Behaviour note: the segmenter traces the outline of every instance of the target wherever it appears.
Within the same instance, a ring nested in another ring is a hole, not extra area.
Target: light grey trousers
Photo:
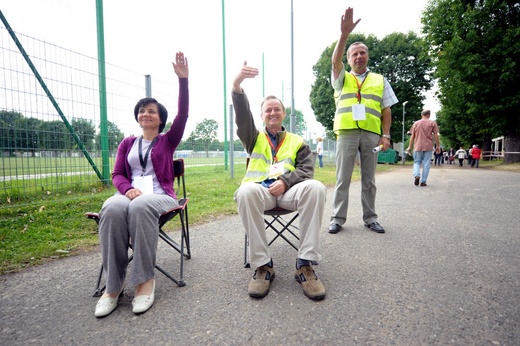
[[[130,279],[130,285],[135,286],[154,277],[159,228],[158,221],[161,214],[178,205],[176,200],[169,195],[149,194],[144,194],[132,200],[118,193],[105,201],[100,212],[99,236],[104,268],[106,279],[106,293],[111,294],[120,292],[123,287],[128,264],[128,251],[130,241],[133,249],[133,256]]]
[[[257,183],[244,183],[236,190],[234,198],[237,204],[237,208],[249,240],[249,256],[252,270],[267,263],[271,260],[267,237],[265,229],[263,212],[277,206],[299,212],[299,230],[300,244],[298,252],[298,258],[314,261],[318,261],[322,258],[320,252],[320,231],[326,197],[326,187],[320,182],[316,180],[306,180],[293,186],[281,196],[277,198],[269,193],[268,189]]]
[[[375,183],[375,175],[377,163],[377,153],[373,153],[372,150],[378,143],[381,136],[364,130],[349,130],[341,132],[337,138],[336,161],[336,184],[333,197],[333,210],[330,222],[342,225],[346,222],[349,199],[349,190],[353,171],[358,151],[360,155],[361,191],[361,199],[363,214],[363,221],[367,224],[377,222],[377,215],[375,211],[375,201],[377,189]]]

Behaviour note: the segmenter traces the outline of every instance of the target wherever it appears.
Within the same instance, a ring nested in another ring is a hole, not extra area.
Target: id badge
[[[272,165],[270,169],[269,176],[267,177],[274,179],[278,178],[281,174],[282,176],[284,172],[284,164],[281,162],[280,162]]]
[[[363,104],[355,104],[352,106],[353,118],[355,120],[366,120],[366,116],[365,105]]]
[[[143,194],[153,194],[153,179],[151,175],[145,175],[147,176],[143,176],[135,177],[132,183],[133,187],[140,190]]]

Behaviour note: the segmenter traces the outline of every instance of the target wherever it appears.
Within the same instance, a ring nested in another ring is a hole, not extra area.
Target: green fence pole
[[[222,0],[222,25],[223,47],[223,77],[224,83],[223,81],[224,91],[224,150],[225,166],[225,170],[229,169],[228,168],[228,151],[227,128],[227,97],[226,74],[226,55],[225,32],[225,9],[224,4],[225,0]]]
[[[108,130],[107,111],[106,88],[105,54],[104,47],[104,35],[103,2],[102,0],[96,0],[96,15],[97,31],[98,53],[98,69],[99,81],[100,113],[100,132],[103,176],[102,180],[107,186],[110,182],[109,152],[108,141]]]

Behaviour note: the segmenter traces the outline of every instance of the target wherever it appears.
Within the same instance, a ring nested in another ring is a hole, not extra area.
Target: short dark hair
[[[360,45],[360,46],[364,47],[368,55],[369,50],[367,46],[362,42],[359,42],[359,41],[351,44],[347,49],[347,60],[350,56],[350,50],[352,47]]]
[[[154,98],[143,98],[138,101],[134,108],[134,114],[136,121],[138,121],[138,117],[139,111],[140,108],[145,107],[150,104],[153,104],[157,105],[159,114],[161,120],[161,124],[159,128],[159,134],[163,131],[167,121],[168,116],[168,112],[166,108]]]
[[[430,114],[430,110],[423,110],[421,113],[422,116],[430,116],[431,112]]]
[[[279,101],[282,107],[282,111],[286,112],[285,111],[285,107],[282,101],[277,97],[273,95],[269,95],[264,98],[261,104],[261,114],[263,114],[263,107],[264,103],[268,100],[274,99]]]

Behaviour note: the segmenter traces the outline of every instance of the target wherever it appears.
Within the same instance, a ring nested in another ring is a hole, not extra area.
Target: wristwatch
[[[389,139],[390,141],[391,137],[389,134],[383,134],[382,137],[385,138]]]

